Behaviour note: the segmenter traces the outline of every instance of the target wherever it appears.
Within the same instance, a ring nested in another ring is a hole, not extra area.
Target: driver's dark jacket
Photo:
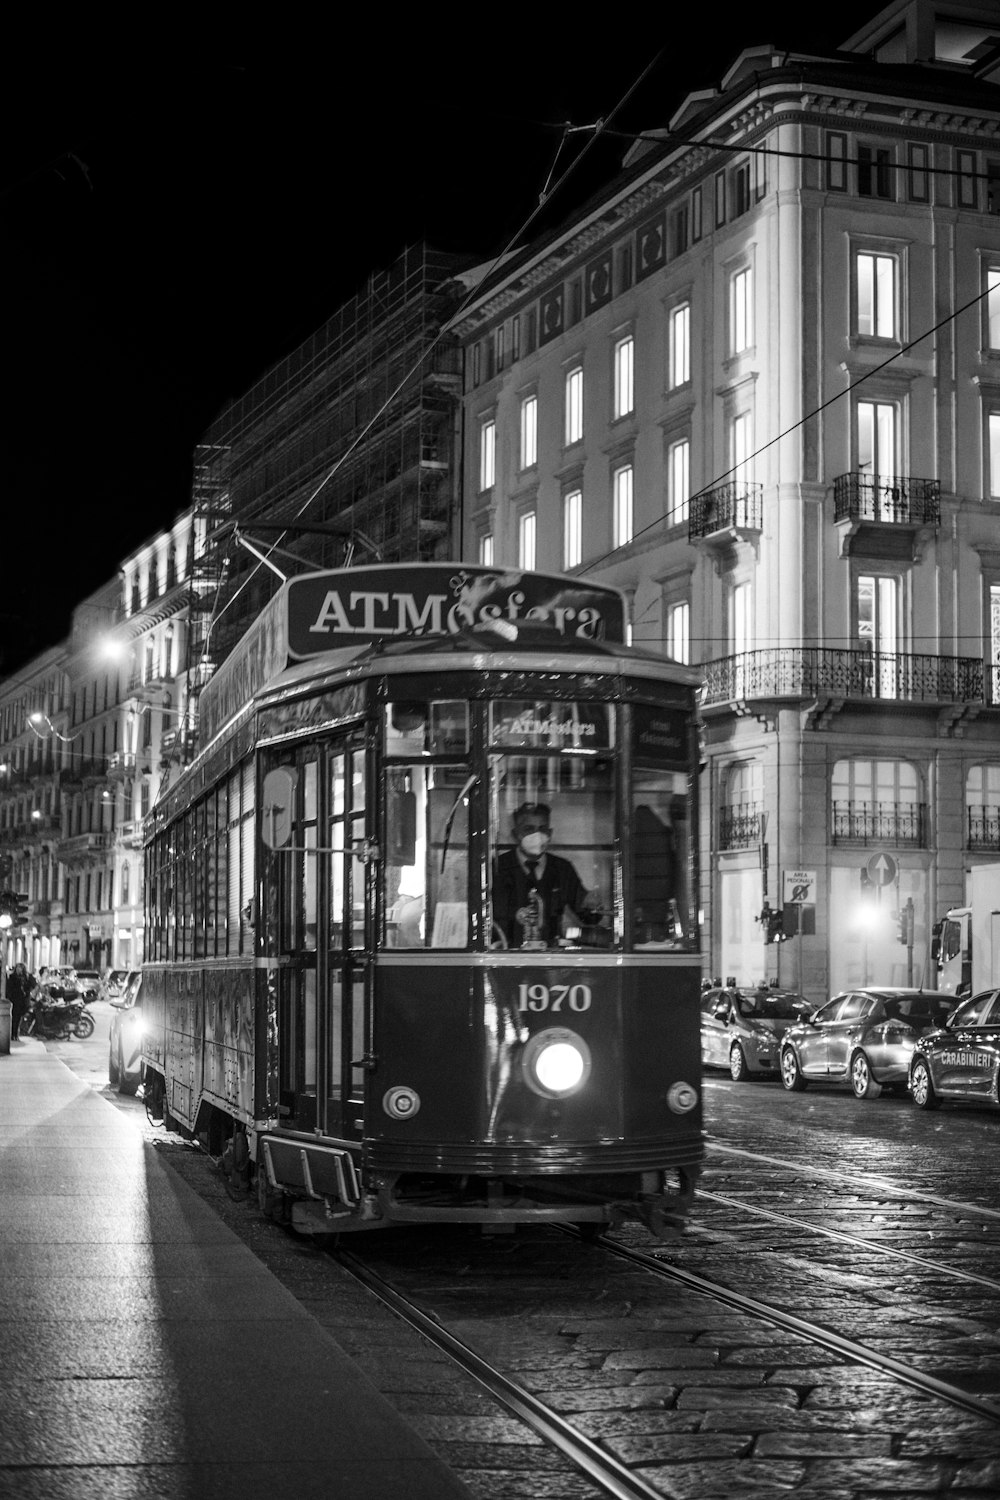
[[[517,910],[526,906],[532,889],[536,889],[541,900],[543,914],[541,939],[553,946],[560,935],[560,923],[567,906],[581,925],[596,922],[596,915],[581,910],[587,893],[571,863],[566,859],[547,853],[530,881],[515,851],[510,849],[499,856],[494,867],[492,895],[493,901],[493,919],[510,947],[520,947],[527,935],[521,924],[514,919]]]

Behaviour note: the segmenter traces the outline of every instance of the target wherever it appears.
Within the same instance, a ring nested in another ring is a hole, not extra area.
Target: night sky
[[[2,405],[3,483],[0,588],[0,674],[9,677],[21,663],[65,637],[72,607],[116,572],[121,559],[189,503],[191,449],[218,412],[412,242],[490,259],[506,246],[589,136],[570,135],[556,159],[563,121],[582,126],[611,115],[643,76],[612,124],[622,130],[663,127],[688,91],[715,84],[745,46],[764,43],[831,50],[876,12],[876,3],[841,4],[833,25],[752,19],[656,32],[645,20],[621,37],[614,13],[587,25],[560,6],[549,23],[492,10],[473,26],[467,12],[426,10],[402,28],[384,12],[370,30],[248,19],[209,10],[197,30],[169,17],[161,34],[86,22],[58,22],[8,41],[0,71],[4,159],[1,240],[8,395]],[[608,135],[588,155],[528,230],[528,238],[557,223],[614,171],[629,143]]]

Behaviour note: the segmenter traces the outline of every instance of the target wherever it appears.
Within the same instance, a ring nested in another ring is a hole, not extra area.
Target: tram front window
[[[490,943],[498,948],[610,947],[621,938],[621,918],[614,806],[614,717],[610,705],[561,701],[499,701],[490,709],[490,823],[492,862]]]
[[[470,768],[468,705],[462,700],[395,701],[387,706],[385,718],[386,798],[382,896],[386,947],[423,948],[467,948],[469,941],[469,799],[475,779]]]
[[[689,885],[692,849],[686,773],[668,770],[636,767],[633,774],[632,817],[632,860],[633,942],[637,948],[693,949],[695,945]]]

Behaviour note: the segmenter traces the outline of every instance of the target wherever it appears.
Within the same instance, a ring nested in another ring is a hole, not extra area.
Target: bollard
[[[11,1048],[12,1011],[12,1003],[4,998],[0,1003],[0,1055],[9,1055]]]

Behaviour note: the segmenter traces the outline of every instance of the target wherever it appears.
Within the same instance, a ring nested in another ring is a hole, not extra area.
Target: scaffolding
[[[458,278],[470,262],[419,246],[408,249],[390,269],[371,274],[364,289],[216,418],[195,455],[194,499],[195,534],[188,681],[198,691],[280,585],[276,574],[233,542],[233,523],[266,548],[279,543],[273,559],[284,573],[339,566],[349,560],[424,561],[448,556],[452,548],[458,496],[456,452],[461,390],[461,353],[456,339],[440,332],[467,290]],[[317,526],[321,531],[275,532],[276,523]]]

